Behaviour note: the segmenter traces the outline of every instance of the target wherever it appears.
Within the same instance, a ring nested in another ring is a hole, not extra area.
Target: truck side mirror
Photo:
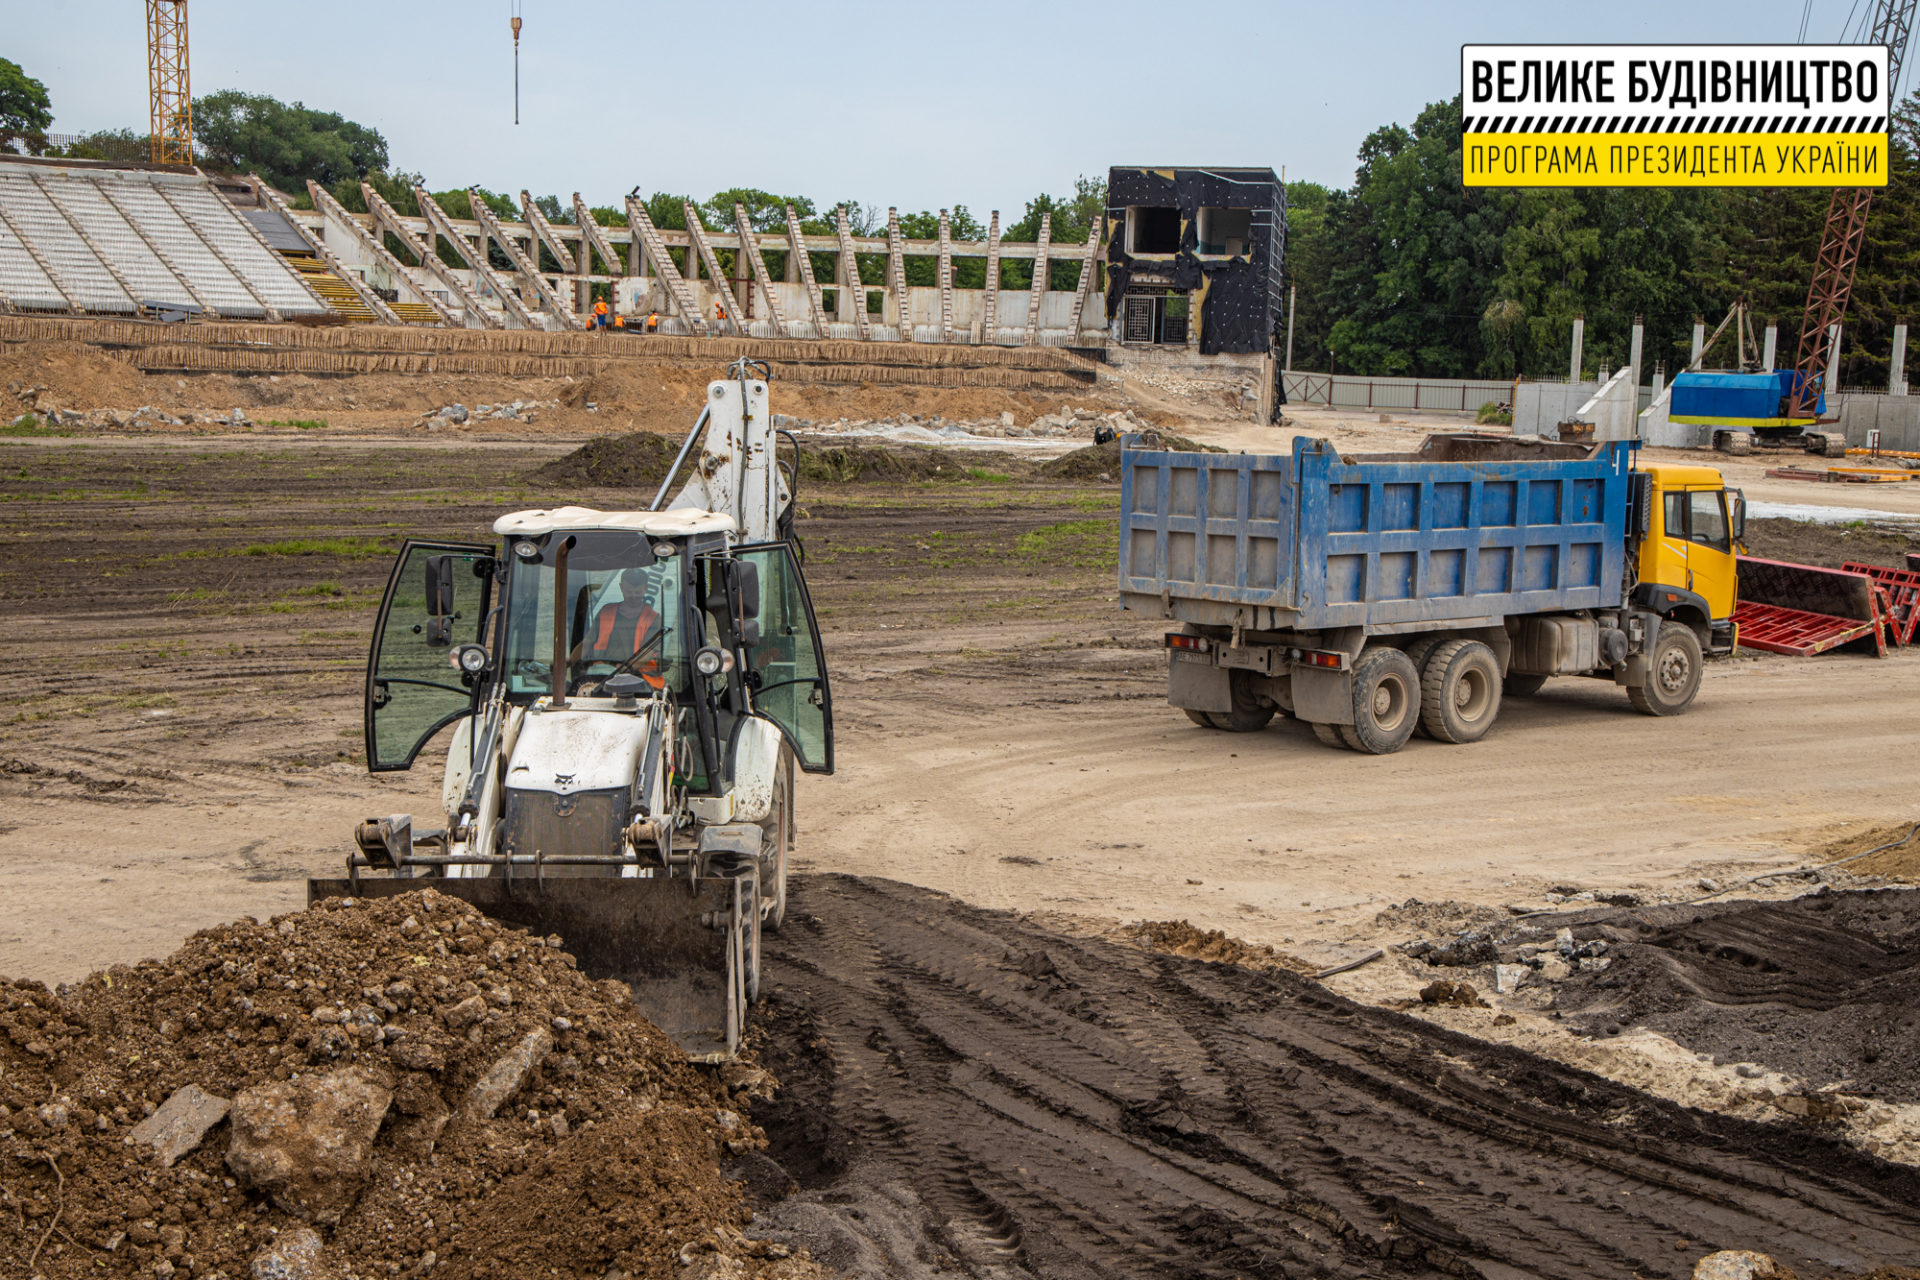
[[[1743,491],[1736,489],[1728,489],[1727,494],[1730,530],[1732,539],[1737,542],[1744,541],[1745,522],[1747,513],[1746,502]]]

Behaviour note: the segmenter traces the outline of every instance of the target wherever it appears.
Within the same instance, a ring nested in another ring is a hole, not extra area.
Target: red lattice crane
[[[1812,424],[1821,391],[1837,391],[1837,387],[1823,388],[1824,375],[1833,358],[1834,328],[1844,317],[1855,275],[1873,188],[1836,188],[1831,197],[1822,240],[1808,295],[1795,365],[1796,375],[1789,418]],[[1868,44],[1885,44],[1890,50],[1886,86],[1890,118],[1918,0],[1878,0]]]

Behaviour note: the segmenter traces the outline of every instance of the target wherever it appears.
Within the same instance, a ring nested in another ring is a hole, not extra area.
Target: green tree
[[[53,119],[49,96],[43,83],[27,75],[20,65],[0,57],[0,150],[13,150],[22,142],[29,154],[42,154],[47,148],[46,133]]]
[[[68,158],[97,160],[124,164],[145,162],[151,159],[151,140],[149,135],[126,128],[96,131],[86,135],[66,148],[63,154]]]
[[[208,167],[229,172],[253,172],[280,189],[296,191],[310,178],[330,188],[344,179],[356,179],[387,166],[387,143],[378,131],[345,119],[340,114],[310,109],[299,103],[285,104],[269,96],[225,90],[194,101],[195,135]]]

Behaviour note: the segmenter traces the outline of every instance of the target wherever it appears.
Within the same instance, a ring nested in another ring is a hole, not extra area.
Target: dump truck
[[[375,773],[408,770],[434,738],[447,734],[439,824],[416,826],[410,813],[371,817],[357,825],[344,877],[310,880],[308,902],[336,896],[392,895],[431,887],[542,936],[558,935],[590,976],[626,981],[638,1007],[695,1061],[725,1061],[735,1053],[759,988],[761,929],[779,927],[785,915],[796,772],[832,773],[834,757],[829,675],[792,528],[797,462],[779,459],[764,367],[743,362],[709,386],[705,406],[650,507],[610,511],[572,505],[502,514],[492,544],[410,539],[400,550],[376,619],[364,685],[366,765]],[[697,442],[701,447],[678,497],[665,498]]]
[[[1398,751],[1416,731],[1448,744],[1477,741],[1494,725],[1504,696],[1531,696],[1552,676],[1610,680],[1644,713],[1663,717],[1685,712],[1699,690],[1704,656],[1735,647],[1736,560],[1745,519],[1745,500],[1712,467],[1638,463],[1634,442],[1577,444],[1477,433],[1429,435],[1416,453],[1343,457],[1328,441],[1302,437],[1287,455],[1145,450],[1136,436],[1122,443],[1118,579],[1120,607],[1184,624],[1168,634],[1170,703],[1203,728],[1242,732],[1262,729],[1278,714],[1308,722],[1322,743],[1377,755]]]

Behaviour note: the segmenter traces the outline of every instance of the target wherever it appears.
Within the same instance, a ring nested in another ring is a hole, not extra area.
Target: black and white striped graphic
[[[1471,116],[1463,119],[1462,134],[1587,133],[1620,134],[1685,133],[1849,134],[1886,132],[1887,116],[1804,116],[1800,115],[1738,116],[1578,116]]]

